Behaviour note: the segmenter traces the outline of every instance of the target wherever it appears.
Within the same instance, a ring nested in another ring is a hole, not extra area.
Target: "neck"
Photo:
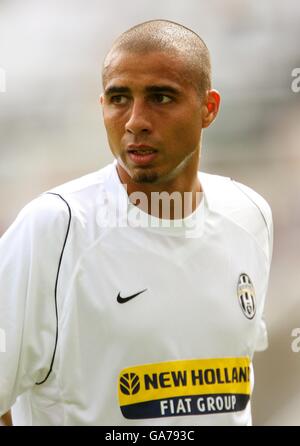
[[[198,175],[198,163],[194,160],[189,160],[192,161],[184,167],[177,176],[164,182],[150,183],[135,183],[122,165],[118,162],[117,167],[117,171],[121,181],[126,187],[127,193],[131,202],[145,212],[159,218],[172,219],[180,219],[188,217],[191,213],[195,211],[201,200],[202,190]]]

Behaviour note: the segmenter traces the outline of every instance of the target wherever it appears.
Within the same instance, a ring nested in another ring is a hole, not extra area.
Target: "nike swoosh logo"
[[[117,297],[117,302],[121,304],[125,303],[132,299],[136,297],[147,290],[148,289],[145,289],[135,294],[124,298],[120,296],[120,291]]]

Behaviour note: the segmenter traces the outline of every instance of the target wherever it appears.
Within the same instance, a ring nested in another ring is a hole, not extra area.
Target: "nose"
[[[137,135],[140,133],[151,133],[152,127],[150,120],[149,112],[146,105],[143,101],[135,100],[130,111],[130,115],[125,125],[126,132],[133,133],[131,134]]]

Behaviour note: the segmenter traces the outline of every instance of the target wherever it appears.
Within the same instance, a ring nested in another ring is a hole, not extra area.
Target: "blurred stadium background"
[[[20,209],[32,198],[53,186],[100,168],[112,159],[108,146],[97,100],[101,90],[100,71],[102,60],[113,39],[123,31],[139,22],[156,18],[162,18],[177,21],[193,29],[204,38],[212,54],[214,87],[221,91],[223,100],[220,115],[212,127],[204,133],[202,164],[202,170],[232,177],[254,188],[266,198],[272,206],[275,225],[275,239],[272,272],[266,309],[270,346],[267,352],[257,354],[255,358],[256,383],[253,401],[254,425],[300,425],[300,355],[291,351],[292,329],[300,326],[300,292],[298,283],[300,259],[300,208],[299,203],[300,181],[300,95],[291,90],[292,70],[300,65],[300,4],[298,0],[265,0],[258,2],[247,0],[163,0],[156,2],[149,0],[88,0],[42,0],[0,0],[0,66],[6,73],[6,93],[0,93],[0,204],[0,235],[7,229]]]

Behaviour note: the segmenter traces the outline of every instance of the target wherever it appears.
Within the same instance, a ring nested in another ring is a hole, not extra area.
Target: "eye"
[[[154,102],[158,103],[159,104],[166,104],[171,102],[172,100],[172,98],[166,95],[159,93],[155,94],[153,94],[152,98]]]
[[[127,101],[127,97],[123,95],[115,95],[110,97],[110,103],[118,105],[124,105]]]

